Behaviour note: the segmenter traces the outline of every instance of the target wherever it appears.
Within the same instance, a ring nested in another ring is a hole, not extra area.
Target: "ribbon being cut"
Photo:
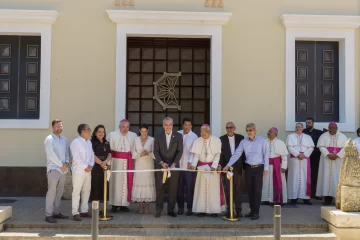
[[[213,171],[195,170],[191,170],[184,168],[169,168],[165,169],[159,169],[139,170],[114,170],[116,171],[107,170],[107,179],[109,182],[112,173],[133,173],[138,172],[136,173],[147,172],[158,172],[162,171],[163,173],[163,183],[165,183],[166,179],[171,177],[171,171],[184,171],[197,172],[201,172],[209,174],[214,173],[212,174],[218,173],[218,174],[222,173],[226,173],[226,171]],[[227,178],[230,179],[233,175],[233,173],[231,172],[227,172]]]

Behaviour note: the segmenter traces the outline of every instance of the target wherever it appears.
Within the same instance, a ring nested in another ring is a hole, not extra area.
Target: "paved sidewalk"
[[[273,226],[273,208],[269,206],[261,206],[260,215],[260,219],[254,221],[244,218],[237,222],[232,222],[224,221],[221,216],[216,218],[208,217],[201,217],[192,216],[188,217],[184,215],[175,218],[167,216],[165,210],[161,218],[155,218],[153,214],[138,214],[138,204],[131,204],[130,209],[131,211],[127,213],[109,213],[115,217],[110,221],[100,222],[100,228],[195,228],[227,228],[248,229],[267,228],[271,229]],[[25,197],[21,198],[0,198],[0,205],[9,206],[13,207],[13,217],[4,224],[8,229],[15,228],[67,228],[72,229],[87,228],[91,228],[91,219],[84,219],[80,223],[69,219],[63,220],[59,220],[57,224],[51,224],[44,221],[44,206],[45,198],[41,197]],[[328,225],[320,218],[320,212],[321,202],[317,201],[313,201],[314,205],[310,206],[302,204],[299,204],[295,207],[286,206],[282,207],[282,228],[301,228],[322,229],[326,231]],[[62,201],[62,213],[71,216],[71,200]],[[243,214],[249,211],[248,203],[243,203]],[[13,199],[18,201],[12,203],[1,203],[6,199]],[[150,205],[153,213],[156,205],[152,203]],[[89,206],[91,210],[91,204]]]

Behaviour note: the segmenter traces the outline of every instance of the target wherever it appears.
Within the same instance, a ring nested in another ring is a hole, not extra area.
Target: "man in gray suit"
[[[170,168],[179,167],[179,163],[182,156],[183,150],[183,140],[181,134],[173,130],[173,119],[167,116],[163,121],[163,125],[164,131],[163,131],[155,137],[154,149],[155,161],[155,165],[157,169],[162,169]],[[167,178],[168,184],[168,215],[174,217],[178,217],[174,211],[175,206],[177,198],[177,188],[179,173],[178,171],[171,171],[171,177]],[[156,212],[155,217],[159,218],[163,209],[164,195],[163,172],[156,172]]]

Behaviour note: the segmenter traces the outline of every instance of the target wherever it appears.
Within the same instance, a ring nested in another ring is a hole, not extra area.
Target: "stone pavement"
[[[175,218],[167,216],[165,210],[160,218],[155,218],[153,214],[137,214],[137,204],[131,204],[129,213],[109,213],[114,216],[113,220],[100,223],[99,239],[120,240],[201,240],[209,239],[216,240],[242,240],[255,239],[260,240],[273,239],[273,208],[269,206],[261,206],[260,219],[254,221],[244,218],[237,222],[224,221],[221,216],[214,218],[210,217],[182,216]],[[81,222],[76,222],[70,219],[59,220],[57,224],[51,224],[44,221],[44,204],[45,198],[37,197],[25,197],[21,198],[0,198],[0,205],[13,206],[13,215],[11,219],[5,222],[5,231],[0,234],[0,240],[26,239],[47,240],[60,237],[62,240],[91,239],[91,219],[85,219]],[[320,218],[320,201],[311,206],[299,204],[295,207],[286,206],[282,207],[282,240],[298,240],[307,239],[335,240],[335,235],[328,232],[328,225]],[[71,215],[71,201],[64,200],[61,207],[63,214]],[[243,213],[249,212],[248,203],[243,203]],[[5,199],[12,199],[17,201],[12,203],[3,203]],[[155,204],[151,203],[152,212],[154,212]]]
[[[126,213],[109,213],[115,217],[110,221],[100,222],[100,227],[107,228],[201,228],[254,228],[273,228],[273,208],[269,206],[261,206],[260,215],[260,219],[254,221],[244,218],[237,222],[232,222],[224,221],[220,216],[216,218],[208,217],[187,216],[183,215],[176,218],[167,217],[165,210],[160,218],[155,218],[153,214],[137,214],[137,205],[135,203],[130,206],[130,212]],[[51,224],[44,221],[44,204],[45,198],[41,197],[23,197],[21,198],[11,198],[18,201],[11,203],[1,203],[5,199],[11,199],[9,198],[0,198],[0,205],[13,207],[13,215],[11,219],[6,222],[5,227],[10,228],[91,228],[91,219],[84,219],[80,223],[69,219],[63,220],[59,220],[57,224]],[[297,207],[282,207],[282,228],[308,228],[327,229],[327,224],[321,219],[320,212],[321,202],[314,202],[313,200],[314,205],[310,206],[298,203]],[[61,210],[63,214],[71,215],[71,201],[66,200],[62,202]],[[243,203],[243,214],[249,211],[248,203]],[[156,205],[152,203],[150,205],[153,213]]]

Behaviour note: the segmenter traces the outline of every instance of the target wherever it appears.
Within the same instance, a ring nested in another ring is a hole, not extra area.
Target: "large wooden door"
[[[162,121],[166,116],[174,118],[174,130],[181,129],[181,122],[184,117],[190,117],[193,121],[193,130],[198,134],[203,123],[209,123],[210,81],[210,39],[165,38],[128,37],[127,42],[127,101],[126,116],[131,124],[131,130],[137,133],[140,125],[145,124],[149,126],[149,134],[153,136],[162,129]],[[179,73],[181,74],[174,87],[174,95],[181,109],[172,108],[164,109],[162,105],[154,98],[155,90],[154,82],[163,76],[164,72],[169,73]]]
[[[296,47],[295,62],[296,72],[295,76],[296,88],[295,92],[296,96],[296,121],[304,121],[309,117],[313,117],[315,121],[322,122],[339,121],[339,42],[311,41],[296,41]]]

